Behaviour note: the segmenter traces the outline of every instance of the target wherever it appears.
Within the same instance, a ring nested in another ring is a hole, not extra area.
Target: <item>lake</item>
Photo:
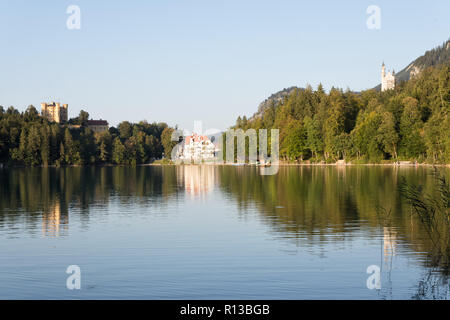
[[[432,168],[426,167],[361,166],[284,166],[273,176],[261,176],[256,167],[211,166],[191,166],[29,168],[0,169],[0,299],[308,299],[449,299],[448,274],[437,265],[431,264],[432,245],[422,224],[399,194],[398,187],[402,177],[431,191],[435,182]],[[68,290],[66,269],[72,265],[79,266],[81,273],[81,290]],[[366,271],[371,265],[380,270],[380,286],[369,289],[366,280],[373,275]],[[441,168],[440,172],[449,178],[450,170]]]

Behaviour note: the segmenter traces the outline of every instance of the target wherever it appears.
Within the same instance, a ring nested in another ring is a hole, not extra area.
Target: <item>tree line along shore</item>
[[[147,163],[163,157],[165,148],[172,144],[171,139],[172,129],[165,123],[150,123],[143,121],[138,123],[122,122],[117,127],[110,127],[108,131],[95,133],[84,124],[88,116],[86,112],[81,111],[80,116],[69,121],[79,125],[75,128],[68,125],[50,122],[39,114],[34,106],[30,106],[22,113],[10,106],[7,110],[0,106],[0,163],[4,166],[53,166],[76,165],[102,165],[109,164],[132,165]]]
[[[333,88],[327,93],[320,84],[315,91],[309,86],[304,89],[295,89],[279,103],[272,102],[267,108],[250,118],[239,117],[232,129],[279,129],[280,160],[282,164],[333,164],[340,162],[355,164],[404,164],[408,162],[422,164],[450,164],[450,63],[426,69],[408,81],[399,83],[395,89],[382,92],[372,89],[357,93],[352,91]],[[170,163],[170,155],[177,142],[171,141],[173,129],[164,123],[142,121],[138,123],[122,122],[116,127],[110,127],[108,131],[95,133],[82,123],[89,117],[84,111],[70,123],[79,123],[79,127],[75,128],[50,122],[39,114],[34,106],[30,106],[22,113],[13,107],[5,108],[0,105],[0,166],[53,166],[76,165],[137,165],[155,162],[162,164]]]
[[[285,162],[335,163],[340,160],[354,164],[375,163],[392,163],[404,161],[431,164],[450,164],[450,63],[424,69],[418,75],[407,81],[399,83],[394,89],[381,92],[374,89],[357,92],[332,88],[327,94],[320,84],[315,91],[309,86],[304,89],[296,89],[277,103],[272,101],[270,105],[249,119],[244,116],[237,119],[234,129],[279,129],[280,143],[280,159]]]

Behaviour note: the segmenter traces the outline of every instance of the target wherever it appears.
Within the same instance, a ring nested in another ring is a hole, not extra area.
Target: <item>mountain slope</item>
[[[396,74],[397,81],[407,81],[413,76],[418,74],[427,67],[439,65],[450,61],[450,40],[448,40],[440,46],[425,52],[425,54],[416,59],[403,69]],[[303,88],[299,88],[293,85],[292,87],[286,88],[273,94],[259,104],[257,112],[249,119],[260,118],[264,112],[272,103],[276,106],[283,101],[283,99],[291,94],[295,89],[304,90]],[[379,91],[381,88],[381,84],[374,88]]]
[[[273,103],[275,106],[282,102],[284,98],[290,95],[295,89],[303,90],[303,88],[299,88],[295,86],[292,86],[288,88],[284,88],[284,89],[273,94],[259,104],[258,109],[258,111],[250,118],[257,118],[261,116],[262,116],[263,112]]]
[[[420,57],[416,59],[403,69],[399,72],[396,75],[397,82],[407,81],[412,77],[418,74],[423,70],[431,66],[439,65],[450,61],[450,40],[448,40],[441,45],[435,48],[426,52]],[[381,84],[374,88],[379,91],[381,88]]]

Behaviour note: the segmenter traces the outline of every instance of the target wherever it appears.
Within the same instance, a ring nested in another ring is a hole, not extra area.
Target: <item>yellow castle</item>
[[[41,115],[46,118],[51,122],[61,123],[63,122],[67,122],[68,120],[68,104],[63,104],[62,106],[58,103],[53,102],[51,103],[41,103]]]

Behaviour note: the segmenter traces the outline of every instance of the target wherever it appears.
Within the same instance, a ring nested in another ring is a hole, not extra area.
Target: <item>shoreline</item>
[[[0,169],[19,168],[56,168],[79,167],[131,167],[154,166],[225,166],[248,167],[271,167],[269,166],[252,164],[224,163],[184,163],[180,164],[168,163],[146,163],[148,164],[126,165],[113,164],[83,165],[70,165],[58,166],[54,165],[42,166],[28,166],[14,165],[10,166],[0,165]],[[409,167],[450,167],[450,164],[431,164],[425,163],[407,164],[385,163],[361,163],[355,164],[349,163],[345,164],[337,163],[278,163],[278,166],[299,166],[322,167],[331,166],[340,167],[371,166],[385,166],[400,167],[404,168]]]

